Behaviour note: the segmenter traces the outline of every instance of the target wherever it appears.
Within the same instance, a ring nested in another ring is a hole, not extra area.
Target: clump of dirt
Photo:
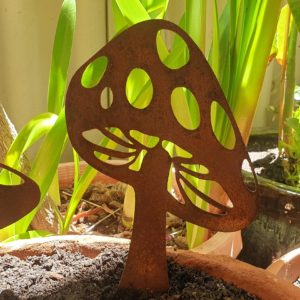
[[[271,152],[271,153],[267,154],[264,158],[260,159],[254,161],[253,164],[254,169],[258,169],[257,174],[265,178],[267,178],[275,181],[280,183],[284,183],[287,184],[286,178],[284,174],[284,170],[283,166],[284,160],[281,156],[277,156],[276,154]]]
[[[278,147],[278,139],[277,134],[270,134],[266,135],[251,135],[248,143],[247,148],[249,152],[257,152],[266,151],[270,149],[274,149]]]
[[[281,183],[293,186],[299,185],[298,177],[292,176],[295,172],[294,167],[296,162],[293,158],[284,156],[284,153],[279,153],[278,146],[278,140],[277,135],[261,135],[256,136],[252,136],[249,141],[248,145],[248,149],[256,174],[268,179]]]
[[[168,261],[168,271],[170,283],[170,289],[165,293],[158,293],[154,294],[150,292],[132,296],[132,294],[117,294],[117,288],[124,266],[128,252],[122,248],[109,249],[107,248],[94,259],[89,258],[77,253],[72,253],[58,250],[51,256],[42,255],[29,257],[24,261],[14,256],[6,255],[0,258],[0,272],[1,276],[0,285],[0,299],[4,300],[27,299],[32,299],[39,300],[44,299],[51,300],[74,299],[78,300],[83,299],[154,299],[168,300],[177,299],[208,299],[254,300],[258,298],[230,284],[199,271],[181,266],[171,260]]]
[[[91,185],[85,193],[76,210],[70,230],[70,233],[85,234],[94,234],[110,236],[122,238],[131,238],[132,228],[126,228],[123,224],[122,220],[123,206],[126,188],[126,184],[121,183],[111,184],[104,184],[99,182]],[[167,212],[166,217],[166,245],[182,249],[187,249],[186,230],[185,221]],[[61,210],[61,214],[64,215],[73,192],[73,188],[66,188],[61,190],[61,197],[62,201]]]

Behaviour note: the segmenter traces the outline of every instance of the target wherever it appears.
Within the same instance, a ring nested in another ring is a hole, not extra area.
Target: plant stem
[[[284,102],[282,114],[282,124],[281,122],[282,130],[281,135],[283,143],[291,144],[291,136],[292,132],[290,127],[286,125],[285,121],[292,116],[294,107],[294,100],[295,78],[295,58],[296,54],[297,34],[298,34],[295,22],[292,17],[291,23],[290,36],[289,36],[287,56],[286,67],[286,71],[284,91]],[[284,151],[288,156],[288,149],[285,148]]]
[[[284,106],[285,98],[284,100],[285,90],[286,75],[287,63],[287,58],[288,38],[289,34],[290,20],[291,12],[288,6],[288,13],[286,14],[285,27],[283,41],[283,52],[281,73],[280,86],[280,95],[279,114],[278,135],[278,140],[279,142],[283,140],[283,124],[284,120],[283,115]]]

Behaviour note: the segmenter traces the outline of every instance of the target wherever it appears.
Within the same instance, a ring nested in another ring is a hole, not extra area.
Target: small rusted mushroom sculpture
[[[20,177],[22,181],[19,185],[0,185],[0,228],[3,228],[17,221],[23,217],[31,211],[38,205],[40,198],[40,192],[38,187],[36,183],[32,180],[20,172],[0,163],[0,168],[5,169],[16,175]]]
[[[192,223],[217,231],[235,231],[244,227],[254,218],[256,211],[256,193],[248,190],[243,181],[241,171],[243,161],[249,158],[237,126],[219,84],[199,48],[185,32],[172,23],[161,20],[153,20],[140,23],[121,33],[92,57],[76,72],[69,85],[66,102],[66,115],[68,132],[71,142],[82,158],[98,170],[110,176],[133,186],[136,194],[136,201],[133,233],[127,262],[118,288],[124,289],[143,290],[149,289],[159,291],[168,289],[165,241],[166,212],[168,211]],[[185,41],[189,51],[189,61],[183,66],[176,69],[169,69],[160,59],[156,44],[157,33],[162,29],[173,31]],[[183,127],[174,114],[170,100],[172,92],[179,87],[184,87],[193,93],[201,112],[201,119],[197,128],[191,130]],[[149,76],[153,85],[153,95],[151,101],[142,109],[131,104],[128,100],[125,89],[127,79],[132,70],[137,68],[144,70]],[[230,150],[219,142],[214,133],[210,117],[213,102],[216,102],[223,108],[231,123],[235,137],[235,145]],[[233,206],[229,207],[222,204],[199,191],[187,178],[184,173],[202,180],[214,181],[220,184],[229,197]],[[97,145],[85,138],[84,133],[96,128],[109,139],[124,147],[135,151],[125,151],[113,150],[108,147]],[[145,154],[139,170],[131,168],[133,161],[120,165],[112,165],[99,158],[99,154],[121,158],[138,157],[142,150]],[[83,79],[83,73],[90,72],[93,62],[102,63],[106,61],[107,65],[102,77],[87,86]],[[219,209],[220,213],[205,212],[192,203],[183,188],[187,187],[193,192],[207,202]],[[176,179],[184,201],[177,201],[166,189],[171,166],[174,166]],[[163,146],[165,142],[171,142],[191,154],[189,158],[169,154]],[[109,107],[101,107],[99,98],[104,88],[111,88],[114,100]],[[155,146],[150,147],[133,136],[133,130],[158,139]],[[195,164],[205,166],[208,172],[195,172],[186,166]],[[125,134],[126,140],[112,133],[111,128],[118,128]]]

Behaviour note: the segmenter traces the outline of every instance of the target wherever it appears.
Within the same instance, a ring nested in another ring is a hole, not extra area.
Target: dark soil
[[[289,157],[283,151],[280,155],[278,149],[278,138],[276,134],[272,134],[270,135],[264,135],[252,136],[249,141],[248,146],[248,150],[256,173],[262,177],[281,183],[295,187],[300,187],[300,183],[299,176],[297,170],[299,162],[295,158]]]
[[[121,294],[116,294],[117,288],[127,255],[127,251],[121,248],[109,249],[107,248],[94,259],[88,258],[77,253],[72,253],[59,250],[51,256],[42,255],[29,257],[25,262],[14,256],[6,255],[0,258],[0,272],[1,276],[0,285],[0,299],[4,300],[17,299],[79,299],[171,299],[222,299],[227,300],[240,299],[249,300],[257,298],[240,289],[235,287],[231,284],[212,277],[202,272],[180,266],[170,259],[168,262],[168,268],[170,283],[170,287],[167,293],[159,294],[145,293],[138,295]]]
[[[247,147],[248,151],[251,152],[268,151],[266,150],[277,148],[278,143],[278,139],[277,134],[269,134],[267,135],[254,135],[250,136],[249,141]]]
[[[269,266],[272,262],[288,252],[300,246],[300,213],[299,196],[295,193],[287,193],[283,190],[275,190],[268,187],[261,186],[259,191],[258,212],[257,216],[252,223],[242,230],[243,248],[238,258],[243,261],[258,267],[265,268]],[[283,183],[287,183],[283,177],[283,170],[282,163],[285,161],[278,157],[277,140],[277,135],[271,135],[267,136],[251,136],[248,146],[250,156],[257,174],[272,180]]]
[[[283,158],[279,156],[278,147],[277,135],[264,135],[262,136],[251,136],[248,145],[248,149],[256,174],[269,179],[282,183],[287,183],[284,175],[283,162]]]

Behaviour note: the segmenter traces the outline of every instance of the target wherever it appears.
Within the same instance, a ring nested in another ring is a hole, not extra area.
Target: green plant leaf
[[[285,33],[287,25],[287,23],[290,19],[289,14],[290,14],[290,10],[288,5],[285,5],[281,10],[280,16],[278,21],[277,28],[272,48],[271,56],[274,52],[276,54],[276,58],[278,62],[278,63],[282,65],[283,59],[285,55]]]
[[[296,56],[297,40],[298,34],[295,22],[293,18],[291,18],[289,36],[288,40],[286,58],[286,62],[285,81],[282,82],[281,88],[283,89],[282,94],[283,108],[282,112],[280,109],[280,119],[283,123],[279,130],[283,130],[279,134],[280,139],[288,143],[292,140],[296,141],[295,140],[295,133],[300,131],[294,131],[290,130],[289,126],[285,126],[285,121],[293,116],[294,106],[294,97],[296,77],[295,73],[296,69]],[[285,153],[289,156],[289,151]]]
[[[127,20],[128,24],[132,25],[150,19],[150,17],[145,8],[139,0],[133,0],[129,1],[125,0],[117,0],[113,1],[115,2],[121,13],[123,17]]]
[[[206,28],[206,12],[207,0],[201,0],[203,1],[195,0],[186,0],[185,26],[185,30],[202,51],[205,55],[205,48]]]
[[[97,174],[97,170],[90,166],[87,166],[74,188],[73,193],[71,198],[65,215],[63,227],[63,231],[62,233],[66,234],[72,221],[73,216],[80,201],[83,195],[90,184]],[[115,145],[115,142],[111,140],[106,137],[104,137],[98,144],[104,147],[110,148]],[[116,128],[111,128],[111,132],[117,136],[122,135],[122,133]],[[106,155],[101,154],[98,158],[104,160],[109,158]]]
[[[54,205],[59,206],[61,205],[61,200],[60,196],[59,183],[58,171],[57,169],[53,178],[52,182],[49,187],[48,192],[49,195],[54,204]]]
[[[96,87],[104,75],[105,72],[107,67],[108,61],[108,60],[106,56],[102,56],[97,58],[88,65],[83,73],[81,80],[81,83],[83,87],[88,88]]]
[[[300,32],[300,0],[288,0],[288,3],[291,9],[292,14],[294,19],[297,26],[298,32]]]
[[[50,113],[44,113],[35,117],[29,121],[19,133],[16,138],[13,142],[8,151],[6,156],[5,163],[13,168],[20,170],[19,160],[24,153],[27,150],[35,143],[40,139],[47,134],[57,120],[57,115]]]
[[[75,150],[76,149],[72,149],[73,153],[74,169],[74,184],[73,182],[74,189],[76,189],[79,179],[80,172],[79,163],[80,161],[79,156]]]
[[[29,173],[29,177],[37,183],[40,189],[41,195],[41,200],[44,198],[49,189],[57,170],[58,165],[62,152],[64,148],[67,135],[64,109],[63,109],[40,147],[38,153],[33,162],[32,167]],[[39,205],[31,212],[15,223],[1,230],[0,231],[0,240],[2,240],[13,235],[26,232],[32,220],[42,203],[42,201],[40,201]]]
[[[141,0],[143,1],[135,0],[128,1],[126,0],[113,0],[112,6],[114,17],[115,32],[119,33],[134,24],[147,20],[154,18],[157,19],[163,18],[166,12],[168,6],[169,0]]]
[[[64,0],[60,13],[56,31],[53,49],[52,54],[52,61],[50,73],[49,77],[48,94],[48,111],[54,113],[59,114],[64,105],[64,99],[67,82],[67,75],[71,53],[72,43],[76,20],[76,0]]]
[[[74,190],[68,206],[66,214],[64,220],[63,228],[63,232],[61,233],[65,234],[68,232],[70,224],[71,224],[73,216],[80,201],[83,195],[92,181],[95,177],[97,173],[97,170],[96,170],[90,166],[87,166],[84,172],[80,178]]]
[[[65,117],[65,113],[64,108],[59,115],[55,123],[47,135],[40,148],[33,162],[32,167],[28,175],[39,185],[41,193],[41,198],[42,200],[45,196],[55,175],[65,144],[67,136],[66,122]]]
[[[300,131],[300,123],[298,119],[294,117],[292,117],[286,120],[287,127],[288,126],[293,129],[299,131]]]
[[[217,78],[219,78],[219,74],[220,56],[220,48],[219,39],[220,41],[219,34],[219,24],[218,11],[217,0],[214,0],[213,5],[213,33],[212,52],[212,59],[211,66]]]
[[[159,19],[163,18],[166,12],[166,10],[168,6],[169,0],[140,0],[144,8],[145,8],[151,19]]]
[[[28,231],[23,233],[17,234],[13,236],[2,241],[3,243],[7,243],[18,240],[23,239],[27,239],[43,237],[51,236],[54,234],[52,233],[47,231],[37,230],[31,230],[33,231]]]

